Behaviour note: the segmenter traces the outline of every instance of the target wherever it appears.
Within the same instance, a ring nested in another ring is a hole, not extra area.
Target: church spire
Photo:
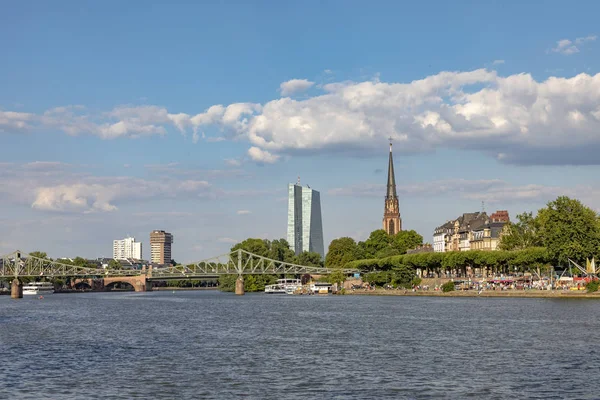
[[[390,199],[397,198],[396,186],[395,179],[393,162],[392,149],[392,143],[390,137],[390,147],[389,158],[388,169],[387,190],[386,199]]]
[[[392,140],[390,137],[390,147],[388,169],[387,189],[384,206],[383,229],[390,235],[394,235],[402,230],[402,221],[400,217],[399,204],[397,195],[392,152]]]

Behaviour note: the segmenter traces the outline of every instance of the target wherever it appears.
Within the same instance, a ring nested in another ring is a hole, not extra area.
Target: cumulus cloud
[[[270,164],[274,163],[279,159],[278,155],[271,154],[270,152],[257,147],[252,147],[248,150],[248,154],[252,160],[258,163],[265,163]]]
[[[467,72],[443,72],[407,83],[382,82],[378,80],[361,82],[336,82],[323,85],[319,94],[300,99],[282,97],[262,104],[246,102],[212,106],[197,114],[171,113],[159,106],[120,106],[100,115],[87,113],[80,105],[52,109],[40,116],[24,113],[1,112],[0,129],[28,130],[37,127],[54,127],[70,134],[91,133],[106,139],[165,134],[169,128],[184,131],[189,128],[196,134],[191,141],[197,140],[201,128],[213,126],[221,132],[216,136],[200,136],[207,141],[233,140],[249,142],[248,156],[257,163],[274,163],[284,155],[294,155],[341,152],[363,156],[380,152],[388,136],[393,137],[397,153],[422,153],[444,148],[473,150],[483,152],[503,163],[518,164],[599,164],[600,145],[600,75],[581,74],[568,78],[551,77],[543,81],[537,81],[529,74],[518,74],[502,77],[492,70],[481,69]],[[564,50],[594,40],[595,35],[556,45]]]
[[[4,111],[0,110],[0,133],[22,132],[31,129],[30,123],[36,118],[34,114],[19,112],[8,111]]]
[[[289,96],[300,92],[304,92],[314,85],[314,83],[306,79],[293,79],[288,81],[287,81],[280,84],[280,92],[282,96]]]
[[[577,38],[573,41],[568,39],[563,39],[556,42],[556,46],[550,51],[566,55],[571,55],[580,52],[580,48],[587,42],[594,41],[598,38],[594,35],[589,35],[591,36]]]

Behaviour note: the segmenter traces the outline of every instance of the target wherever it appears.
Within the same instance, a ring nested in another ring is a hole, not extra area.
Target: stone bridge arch
[[[152,283],[146,280],[146,275],[140,275],[138,276],[109,277],[103,278],[104,283],[104,287],[105,287],[111,284],[120,282],[123,283],[127,283],[134,287],[135,292],[141,292],[148,291],[152,290]]]

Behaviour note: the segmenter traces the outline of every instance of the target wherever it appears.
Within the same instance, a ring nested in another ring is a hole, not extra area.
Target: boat
[[[23,286],[23,295],[46,295],[54,293],[54,285],[50,282],[32,282]]]
[[[300,279],[294,279],[285,278],[281,279],[278,279],[276,284],[268,285],[265,286],[265,293],[272,294],[293,294],[298,288],[302,286]]]

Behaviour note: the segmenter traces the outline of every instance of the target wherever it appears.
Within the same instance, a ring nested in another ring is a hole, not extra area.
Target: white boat
[[[54,293],[54,285],[49,282],[32,282],[23,286],[23,295],[46,295]]]
[[[293,294],[296,290],[302,286],[300,279],[291,279],[286,278],[282,279],[278,279],[276,284],[268,285],[265,286],[265,293],[272,294]]]

